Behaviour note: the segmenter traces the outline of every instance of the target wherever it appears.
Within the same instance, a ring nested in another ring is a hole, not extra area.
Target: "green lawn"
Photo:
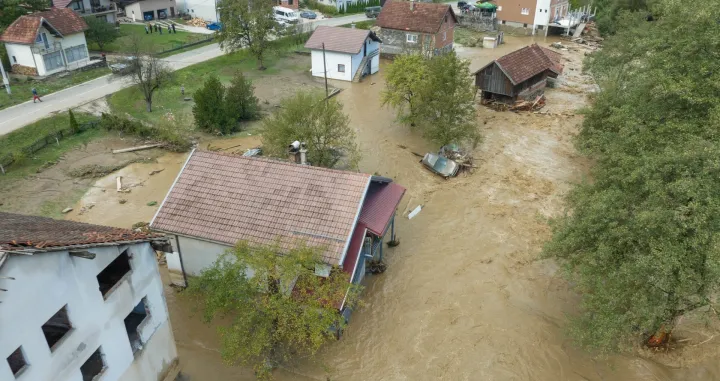
[[[163,33],[161,34],[154,32],[151,34],[145,34],[145,27],[142,25],[121,24],[120,29],[121,37],[112,43],[103,47],[102,51],[107,53],[123,53],[129,51],[129,44],[131,40],[131,36],[139,36],[142,43],[142,49],[149,52],[158,53],[175,48],[186,44],[202,40],[208,37],[208,35],[202,34],[191,33],[178,30],[177,33],[168,33],[167,28],[163,27]],[[88,48],[92,51],[101,51],[101,49],[94,43],[88,42]]]
[[[63,77],[55,76],[49,79],[43,80],[29,80],[25,82],[11,81],[12,96],[8,95],[5,89],[0,89],[0,110],[32,99],[31,89],[35,87],[41,97],[48,94],[79,84],[110,73],[109,68],[103,67],[101,68],[96,68],[85,71],[74,71]]]

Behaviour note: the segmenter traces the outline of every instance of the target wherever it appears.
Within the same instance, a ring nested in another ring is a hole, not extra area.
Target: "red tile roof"
[[[194,151],[188,160],[151,224],[153,229],[234,245],[238,240],[246,240],[253,244],[271,244],[278,241],[282,248],[290,248],[299,240],[304,240],[308,245],[324,246],[323,259],[330,264],[339,265],[347,243],[354,228],[371,176],[366,174],[307,166],[266,159],[245,157],[213,152]]]
[[[540,47],[536,44],[532,44],[508,54],[496,60],[482,68],[479,71],[483,70],[490,65],[497,64],[508,77],[514,85],[521,83],[546,70],[550,70],[559,75],[562,73],[563,66],[560,61],[560,55],[548,49]]]
[[[342,266],[343,271],[351,276],[351,281],[360,256],[360,252],[364,243],[364,239],[366,235],[366,226],[359,221],[352,235],[346,256]]]
[[[0,251],[50,251],[80,245],[88,245],[119,242],[124,241],[139,241],[162,237],[162,234],[137,232],[132,230],[105,226],[95,225],[65,220],[56,220],[49,218],[0,212]]]
[[[374,34],[368,30],[357,29],[341,27],[323,26],[319,26],[313,33],[309,40],[305,43],[305,48],[312,49],[322,49],[325,43],[325,50],[330,51],[353,54],[359,53],[363,46],[365,41],[369,36],[376,41],[380,41]]]
[[[65,8],[60,9],[56,8],[49,9],[51,10],[21,16],[10,25],[0,36],[0,41],[9,43],[30,44],[34,43],[40,27],[43,22],[51,29],[55,30],[64,36],[82,32],[89,28],[83,19],[71,9]]]
[[[362,210],[359,218],[359,222],[365,225],[369,231],[380,237],[386,230],[394,214],[396,209],[406,190],[405,188],[395,183],[389,183],[385,184],[379,183],[372,183],[368,190]]]
[[[451,6],[447,4],[434,3],[414,2],[411,10],[411,2],[407,1],[396,1],[388,0],[383,7],[377,19],[376,25],[382,28],[399,30],[433,34],[437,33],[444,22],[445,16],[449,14],[457,23],[457,20]]]

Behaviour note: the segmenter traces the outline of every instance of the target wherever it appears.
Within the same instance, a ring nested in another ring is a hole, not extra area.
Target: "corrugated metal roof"
[[[151,224],[151,228],[232,245],[241,240],[246,240],[253,244],[272,244],[278,242],[282,248],[288,249],[296,245],[298,240],[305,241],[309,245],[326,247],[323,258],[328,264],[339,265],[353,229],[370,180],[370,175],[361,173],[328,169],[259,158],[237,156],[224,153],[195,151],[188,160]]]
[[[385,232],[396,209],[406,190],[405,188],[395,183],[389,183],[383,184],[373,182],[370,186],[359,218],[359,222],[365,225],[369,231],[378,236],[380,236]]]

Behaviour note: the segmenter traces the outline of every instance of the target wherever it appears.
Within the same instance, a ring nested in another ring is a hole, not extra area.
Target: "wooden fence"
[[[24,157],[28,157],[50,145],[53,144],[59,145],[59,141],[70,136],[92,129],[97,128],[100,123],[100,119],[83,123],[79,123],[78,127],[75,131],[70,128],[62,129],[49,134],[37,140],[31,144],[25,147],[20,147],[16,152],[5,153],[0,156],[0,173],[5,174],[9,166],[15,162],[18,154]]]

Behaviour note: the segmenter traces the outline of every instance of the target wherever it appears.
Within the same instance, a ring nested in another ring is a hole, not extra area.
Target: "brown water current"
[[[478,124],[484,139],[475,152],[477,170],[446,181],[425,170],[411,152],[424,153],[438,149],[421,137],[395,122],[394,112],[381,107],[379,99],[386,62],[381,63],[381,72],[358,84],[334,83],[345,90],[337,95],[357,132],[363,155],[360,170],[388,176],[409,189],[398,210],[397,232],[401,245],[386,251],[388,269],[384,274],[366,277],[365,306],[354,313],[344,339],[326,346],[315,361],[301,361],[275,373],[278,380],[536,380],[548,381],[611,380],[720,380],[719,349],[714,328],[689,317],[676,331],[688,344],[668,354],[638,350],[631,355],[598,359],[572,345],[565,335],[566,315],[574,312],[578,302],[554,261],[538,259],[543,244],[550,236],[547,219],[562,212],[562,195],[588,171],[589,163],[575,152],[573,141],[583,117],[571,113],[586,104],[586,94],[594,85],[580,73],[584,50],[563,52],[565,71],[560,88],[548,90],[545,111],[572,114],[567,116],[498,112],[478,106]],[[161,202],[187,156],[168,153],[155,164],[134,164],[97,182],[75,209],[93,203],[95,207],[71,219],[126,227],[137,221],[149,221],[157,208],[145,205],[150,201]],[[215,330],[190,314],[191,306],[168,286],[167,299],[184,374],[191,380],[253,380],[249,370],[225,365],[220,360]],[[507,44],[495,50],[457,47],[460,55],[471,61],[473,70],[532,41],[528,38],[506,37]],[[115,177],[120,175],[132,190],[127,194],[115,192]],[[407,211],[421,204],[424,209],[410,221]],[[256,145],[252,138],[241,138],[234,144]],[[231,147],[233,142],[225,140],[212,146]],[[148,173],[163,168],[162,172],[152,176]],[[547,46],[552,40],[537,41]]]

